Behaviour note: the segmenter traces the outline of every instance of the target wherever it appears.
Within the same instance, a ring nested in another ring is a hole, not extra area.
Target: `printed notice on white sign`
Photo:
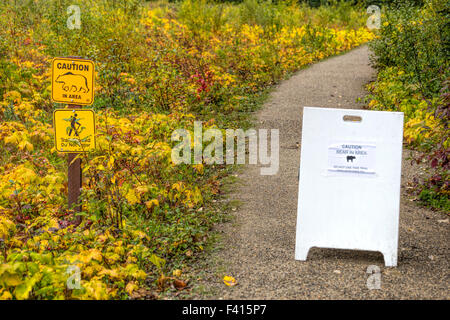
[[[328,172],[334,175],[340,173],[346,174],[348,173],[353,175],[358,174],[371,175],[375,174],[376,150],[376,145],[374,144],[348,142],[331,144],[328,148]]]

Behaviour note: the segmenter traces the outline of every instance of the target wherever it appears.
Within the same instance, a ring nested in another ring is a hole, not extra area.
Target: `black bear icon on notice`
[[[352,162],[353,164],[353,160],[357,158],[354,156],[348,156],[346,157],[347,161],[348,162]]]
[[[71,72],[67,72],[67,73],[60,75],[59,75],[55,81],[57,83],[62,83],[62,87],[64,91],[69,92],[81,92],[88,93],[89,91],[87,78],[82,75],[78,74],[74,74]]]

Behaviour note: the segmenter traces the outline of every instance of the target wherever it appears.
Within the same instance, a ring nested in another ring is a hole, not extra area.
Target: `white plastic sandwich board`
[[[402,148],[403,126],[403,112],[393,112],[304,107],[302,133],[295,259],[306,260],[310,247],[379,251],[384,255],[385,266],[397,266],[397,258]]]

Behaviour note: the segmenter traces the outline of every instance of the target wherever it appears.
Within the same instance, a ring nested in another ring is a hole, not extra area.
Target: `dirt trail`
[[[385,268],[382,254],[373,252],[311,248],[306,262],[294,260],[298,186],[297,179],[300,157],[302,106],[350,108],[361,108],[363,104],[355,102],[357,98],[365,96],[364,85],[376,75],[369,65],[369,51],[367,47],[361,47],[346,54],[328,59],[301,71],[276,87],[267,103],[257,114],[257,127],[268,129],[275,128],[280,129],[280,168],[277,174],[272,176],[261,176],[259,166],[247,165],[238,176],[239,181],[228,200],[239,200],[242,205],[235,211],[233,221],[217,226],[218,233],[222,233],[221,248],[212,252],[202,264],[202,279],[194,290],[194,298],[227,299],[407,299],[421,298],[449,299],[449,219],[445,214],[418,207],[406,192],[407,184],[419,168],[406,160],[409,151],[404,151],[398,261],[398,268]],[[369,290],[366,285],[368,276],[366,272],[368,265],[378,265],[381,270],[381,290]],[[233,287],[226,287],[220,278],[225,274],[234,276],[239,284]]]

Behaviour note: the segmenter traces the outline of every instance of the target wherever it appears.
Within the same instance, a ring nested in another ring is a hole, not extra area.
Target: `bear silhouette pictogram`
[[[355,158],[356,160],[356,157],[354,156],[347,156],[347,162],[351,161],[352,163]]]
[[[62,83],[62,87],[64,91],[71,92],[82,92],[87,93],[90,91],[88,87],[87,80],[83,75],[75,74],[74,75],[72,72],[68,72],[62,75],[59,75],[55,81],[57,83]]]

